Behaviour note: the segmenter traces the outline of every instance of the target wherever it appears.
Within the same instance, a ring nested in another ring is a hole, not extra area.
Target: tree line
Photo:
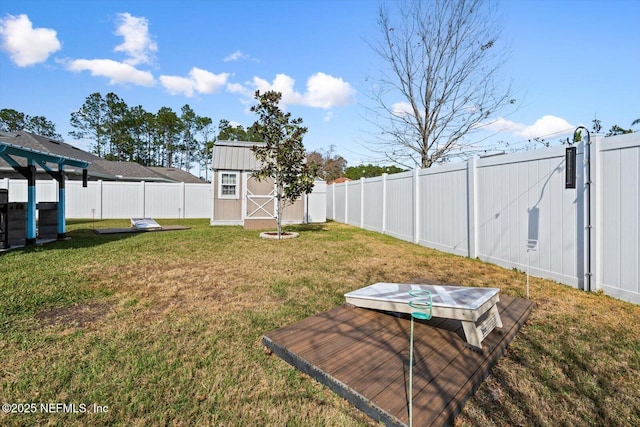
[[[47,119],[43,116],[31,116],[15,110],[13,109],[2,109],[0,112],[0,131],[11,132],[16,132],[21,130],[25,130],[33,133],[55,139],[59,140],[63,139],[61,135],[57,133],[55,124]]]
[[[220,119],[217,129],[213,129],[211,118],[197,115],[188,104],[183,106],[179,114],[168,107],[161,107],[156,114],[147,111],[141,106],[130,107],[116,93],[109,93],[105,96],[97,92],[88,96],[82,106],[70,115],[70,123],[74,129],[68,133],[73,138],[91,140],[90,152],[108,160],[130,161],[149,166],[177,167],[188,171],[196,164],[206,171],[210,166],[213,144],[218,140],[261,142],[264,138],[251,126],[246,128],[239,124],[232,125],[228,119]],[[335,153],[333,144],[328,150],[314,150],[306,153],[307,162],[317,176],[328,182],[343,176],[355,179],[402,171],[396,167],[367,165],[347,167],[347,160]],[[0,130],[10,132],[24,130],[60,141],[64,139],[56,130],[55,124],[42,116],[33,116],[11,109],[1,109],[0,114]]]
[[[97,92],[88,96],[82,106],[70,116],[70,124],[75,129],[68,134],[76,139],[88,139],[92,141],[91,149],[93,153],[108,160],[127,161],[136,162],[146,166],[158,166],[173,167],[189,170],[197,163],[204,167],[208,165],[208,158],[214,139],[211,118],[199,115],[186,103],[178,113],[169,107],[162,107],[155,113],[150,112],[140,105],[131,107],[115,93],[109,93],[105,96]]]

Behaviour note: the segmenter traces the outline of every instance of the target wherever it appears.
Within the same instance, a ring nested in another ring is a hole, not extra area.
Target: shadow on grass
[[[66,233],[66,237],[63,239],[47,241],[43,243],[39,243],[35,245],[23,245],[11,248],[1,253],[0,254],[16,252],[28,253],[33,252],[39,252],[48,250],[71,249],[77,249],[95,247],[111,242],[124,240],[142,233],[129,233],[119,234],[99,235],[92,229],[76,229]]]

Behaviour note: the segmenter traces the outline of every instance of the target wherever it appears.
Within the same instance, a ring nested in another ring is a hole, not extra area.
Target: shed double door
[[[249,176],[247,180],[245,219],[272,219],[276,217],[276,201],[274,184],[269,180],[258,181],[251,176]]]

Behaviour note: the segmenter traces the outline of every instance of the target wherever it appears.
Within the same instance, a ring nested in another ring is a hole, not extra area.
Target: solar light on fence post
[[[413,299],[410,300],[408,304],[412,309],[417,310],[411,312],[410,350],[409,373],[409,426],[412,427],[413,412],[412,409],[412,387],[413,353],[414,331],[414,318],[421,320],[429,320],[432,316],[432,295],[430,291],[424,290],[413,290],[408,293]]]
[[[537,251],[538,241],[539,240],[533,239],[527,239],[527,263],[526,284],[526,295],[528,300],[529,298],[529,278],[530,258],[530,252],[535,251]]]
[[[565,189],[576,189],[577,170],[576,165],[577,154],[577,150],[575,146],[571,146],[566,148],[565,157]]]

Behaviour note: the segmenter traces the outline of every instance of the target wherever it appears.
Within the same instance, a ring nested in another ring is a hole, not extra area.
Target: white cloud
[[[497,132],[505,132],[513,134],[519,137],[530,139],[537,138],[553,138],[562,136],[567,134],[571,134],[576,127],[565,120],[565,119],[551,115],[546,115],[538,119],[533,125],[528,125],[507,120],[503,118],[499,118],[480,127]]]
[[[237,83],[228,83],[227,86],[226,90],[231,93],[237,93],[249,98],[253,97],[253,93],[255,93],[249,88],[248,88],[241,84]]]
[[[171,95],[183,94],[188,97],[192,97],[194,89],[194,84],[192,80],[186,77],[162,75],[158,78],[161,84]]]
[[[317,108],[328,109],[338,106],[345,106],[351,104],[354,100],[355,91],[352,86],[341,78],[337,78],[320,72],[311,76],[307,81],[305,93],[297,92],[294,88],[295,84],[295,80],[291,77],[285,74],[277,74],[274,80],[270,82],[259,77],[254,77],[252,81],[247,83],[247,85],[262,92],[270,91],[270,90],[282,93],[281,105],[286,109],[286,105],[300,105]],[[246,86],[236,84],[227,88],[228,91],[253,96],[253,90]]]
[[[295,80],[292,78],[284,74],[277,74],[272,83],[258,77],[253,77],[253,86],[262,93],[269,91],[276,91],[282,93],[281,105],[285,106],[289,104],[298,105],[303,105],[304,98],[302,94],[298,93],[294,89]]]
[[[500,117],[490,122],[484,123],[478,126],[478,128],[484,129],[496,132],[504,132],[516,134],[526,128],[526,125],[508,120],[503,118],[504,117]]]
[[[217,92],[226,85],[227,81],[231,74],[225,73],[215,74],[205,70],[193,67],[190,72],[188,77],[161,75],[159,79],[163,87],[172,95],[182,94],[188,97],[192,97],[196,93],[208,94]]]
[[[89,71],[92,76],[97,76],[109,78],[109,84],[127,84],[129,83],[144,86],[153,86],[155,81],[151,73],[147,71],[141,71],[130,65],[108,59],[78,59],[65,62],[68,70],[77,72],[84,71]]]
[[[118,16],[118,26],[116,30],[116,34],[124,38],[124,42],[113,49],[117,52],[123,52],[130,57],[123,62],[130,65],[135,65],[147,63],[152,63],[153,55],[158,49],[157,44],[153,41],[149,32],[148,21],[145,17],[135,17],[128,13],[120,13]]]
[[[392,114],[395,116],[399,117],[413,114],[413,110],[410,103],[404,102],[397,102],[392,105]]]
[[[2,40],[1,48],[8,53],[12,61],[20,67],[25,67],[46,61],[51,54],[61,49],[61,43],[57,38],[57,33],[54,29],[40,28],[34,28],[30,20],[27,15],[22,14],[18,16],[9,15],[5,18],[0,20],[0,36]]]
[[[207,94],[216,92],[225,85],[230,75],[229,73],[225,73],[215,74],[208,71],[193,67],[189,75],[194,82],[196,91]]]
[[[250,55],[242,52],[243,51],[237,50],[236,51],[224,58],[223,59],[224,62],[234,62],[240,60],[249,60],[255,62],[260,62],[258,59],[254,58]]]
[[[306,105],[326,109],[336,106],[344,106],[352,104],[355,91],[348,82],[344,82],[343,78],[338,78],[319,72],[309,78],[307,82],[307,93],[303,96],[306,101]]]
[[[328,111],[323,119],[324,122],[330,122],[333,117],[333,112],[329,111]]]
[[[575,129],[575,127],[562,118],[550,115],[546,115],[536,121],[533,125],[527,126],[515,134],[526,138],[547,137],[555,137],[570,133]]]

